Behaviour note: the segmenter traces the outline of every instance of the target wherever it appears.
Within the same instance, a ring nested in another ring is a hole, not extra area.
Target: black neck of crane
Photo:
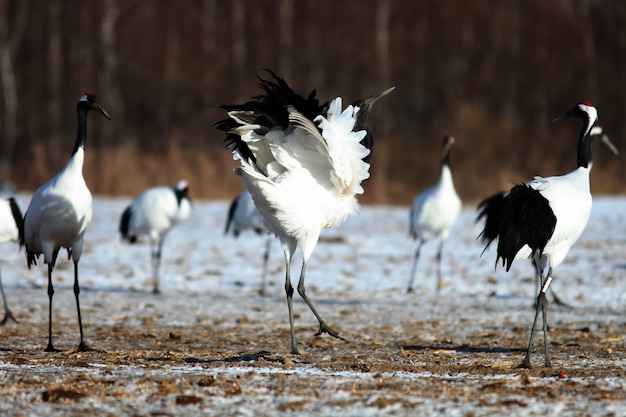
[[[89,110],[82,102],[77,103],[78,128],[77,131],[77,136],[76,140],[72,154],[73,155],[77,152],[79,148],[85,148],[87,133],[87,114]]]
[[[593,126],[593,122],[587,117],[583,118],[583,119],[583,125],[579,136],[577,158],[577,167],[589,168],[590,164],[592,160],[591,143],[591,139],[589,133]]]

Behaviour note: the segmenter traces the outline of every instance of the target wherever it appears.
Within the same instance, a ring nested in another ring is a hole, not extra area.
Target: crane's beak
[[[552,120],[552,123],[568,118],[573,117],[574,115],[574,110],[576,109],[572,109],[564,114],[557,117]]]
[[[601,136],[601,140],[615,155],[619,155],[619,152],[615,145],[611,142],[608,136],[609,135],[604,134]]]
[[[395,87],[391,87],[364,100],[365,105],[373,105],[376,101],[385,96],[391,92],[395,89]]]
[[[97,103],[94,103],[94,110],[98,111],[100,113],[104,116],[109,120],[111,120],[111,118],[107,112]]]

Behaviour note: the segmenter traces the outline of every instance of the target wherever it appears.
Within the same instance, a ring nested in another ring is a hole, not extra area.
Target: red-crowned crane
[[[160,271],[163,243],[169,231],[177,224],[189,218],[191,211],[191,203],[188,184],[185,180],[180,180],[174,187],[162,186],[150,188],[142,192],[122,213],[119,229],[123,239],[133,244],[142,236],[148,236],[150,243],[153,284],[153,294],[160,294]]]
[[[34,193],[24,216],[24,229],[21,245],[25,247],[28,268],[35,264],[37,259],[42,253],[48,268],[49,326],[48,330],[49,336],[45,352],[56,351],[52,342],[52,302],[54,291],[52,280],[52,275],[56,262],[58,253],[61,248],[66,248],[74,264],[74,292],[76,303],[80,333],[79,351],[91,350],[84,341],[79,299],[80,288],[79,283],[78,264],[83,251],[83,237],[92,217],[92,197],[83,177],[83,169],[87,131],[87,112],[94,110],[110,120],[110,116],[96,101],[96,96],[88,91],[80,97],[77,104],[78,127],[76,141],[69,161],[63,170],[42,186]]]
[[[263,261],[261,281],[261,286],[259,292],[260,295],[265,295],[266,283],[270,250],[273,238],[268,232],[264,224],[263,218],[255,205],[251,195],[248,191],[244,191],[233,200],[229,208],[224,234],[227,235],[230,233],[237,239],[241,232],[248,230],[254,231],[258,235],[262,235],[267,236]]]
[[[0,243],[13,242],[19,243],[21,238],[20,233],[23,229],[23,217],[20,209],[17,203],[13,197],[6,199],[0,199]],[[8,320],[12,320],[17,323],[17,321],[8,306],[0,273],[0,294],[1,292],[5,312],[4,316],[0,322],[0,327],[6,324]]]
[[[450,167],[450,151],[455,141],[452,136],[446,135],[442,141],[442,157],[440,167],[440,177],[438,183],[422,192],[415,199],[410,214],[410,236],[417,241],[417,246],[413,260],[407,292],[413,292],[413,284],[421,248],[423,244],[432,238],[438,239],[439,243],[437,254],[437,282],[436,291],[439,292],[442,286],[442,278],[441,269],[443,245],[460,214],[462,207],[461,200],[456,192]]]
[[[538,293],[535,314],[525,357],[518,367],[532,368],[530,357],[535,326],[540,312],[542,313],[544,338],[545,366],[551,367],[548,339],[547,308],[549,304],[546,295],[553,278],[553,271],[565,258],[570,249],[580,236],[586,227],[592,207],[589,179],[589,168],[591,140],[589,134],[598,117],[596,108],[589,102],[583,101],[554,121],[571,117],[580,118],[583,122],[578,141],[577,168],[566,175],[547,177],[536,177],[529,183],[515,185],[505,197],[498,214],[498,220],[485,226],[483,233],[498,239],[496,265],[500,258],[508,271],[515,259],[532,257],[541,272],[541,287]],[[548,270],[544,280],[544,273],[546,266]]]
[[[500,207],[508,192],[502,191],[484,199],[479,203],[478,208],[479,213],[476,219],[477,222],[484,218],[485,220],[485,228],[482,234],[482,239],[483,243],[487,244],[495,239],[494,233],[497,233],[497,227],[495,222],[499,221]],[[596,124],[591,130],[589,135],[592,142],[599,141],[606,145],[616,156],[620,153],[604,132],[602,127]],[[536,287],[535,294],[538,294],[541,286],[541,272],[534,260],[531,259],[531,263],[535,272],[536,281]],[[554,302],[559,305],[570,307],[552,289],[551,292]],[[590,150],[589,157],[588,168],[590,172],[592,168],[592,154]],[[545,258],[539,262],[545,265]]]
[[[342,339],[320,316],[305,293],[305,272],[310,257],[318,241],[321,230],[342,224],[350,216],[360,211],[356,196],[364,191],[361,184],[369,175],[369,159],[373,142],[366,125],[367,117],[374,102],[392,90],[388,89],[365,100],[361,100],[344,108],[340,96],[329,103],[320,104],[313,91],[306,98],[295,93],[284,80],[270,71],[273,80],[260,80],[263,94],[242,105],[225,105],[220,107],[228,112],[229,117],[214,124],[217,129],[226,132],[235,158],[242,165],[234,170],[242,178],[270,232],[278,236],[284,251],[286,262],[285,289],[289,314],[292,354],[298,353],[294,327],[292,299],[294,290],[290,278],[291,259],[299,245],[303,260],[297,289],[319,322],[318,334],[327,333],[334,337]]]

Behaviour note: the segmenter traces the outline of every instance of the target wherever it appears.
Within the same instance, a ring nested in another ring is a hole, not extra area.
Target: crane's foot
[[[410,294],[414,292],[412,291],[414,291],[412,287],[408,287],[407,290],[407,294]]]
[[[3,326],[10,320],[14,321],[15,323],[19,323],[13,315],[11,311],[9,310],[7,310],[4,317],[0,322],[0,326]]]
[[[319,330],[315,335],[315,336],[319,336],[324,333],[326,333],[333,337],[347,342],[347,340],[340,336],[338,332],[335,331],[326,324],[325,322],[321,321]]]
[[[47,346],[44,350],[46,352],[60,352],[64,350],[60,349],[56,349],[53,345],[51,341],[50,340]]]
[[[532,365],[530,360],[530,356],[528,353],[520,364],[516,366],[516,368],[525,369],[532,369]]]
[[[81,341],[78,346],[77,349],[78,352],[84,352],[93,351],[96,350],[88,346],[85,342]]]

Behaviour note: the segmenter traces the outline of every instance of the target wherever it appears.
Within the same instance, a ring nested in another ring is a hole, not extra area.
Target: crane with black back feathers
[[[488,244],[497,237],[498,229],[502,211],[501,206],[509,191],[501,191],[490,196],[481,201],[478,206],[478,215],[475,222],[477,222],[484,218],[485,224],[484,232],[481,235],[483,243]],[[603,128],[596,123],[590,131],[589,135],[591,143],[600,142],[606,146],[614,155],[619,155],[619,152],[608,136],[603,132]],[[540,259],[538,263],[531,259],[531,263],[535,272],[535,277],[536,287],[535,294],[537,294],[541,286],[541,273],[539,264],[545,268],[545,256]],[[554,288],[551,288],[551,293],[554,303],[569,308],[571,306],[565,302],[554,292]],[[593,164],[591,151],[590,149],[588,167],[590,173]]]
[[[500,259],[508,272],[515,259],[527,258],[531,257],[541,272],[541,285],[537,298],[535,313],[525,357],[518,367],[531,368],[530,354],[535,327],[540,311],[543,319],[545,366],[551,367],[548,337],[547,310],[549,304],[546,296],[553,278],[553,271],[564,259],[587,225],[592,205],[589,180],[590,141],[589,134],[597,119],[597,109],[590,103],[586,101],[578,104],[572,109],[554,120],[574,117],[582,120],[582,127],[579,135],[577,151],[577,169],[565,175],[548,177],[536,177],[527,184],[517,184],[506,195],[499,209],[498,220],[484,226],[483,234],[490,236],[487,246],[494,240],[498,239],[496,265]],[[548,269],[544,279],[544,270]]]
[[[293,320],[293,289],[290,279],[291,259],[299,245],[303,260],[297,290],[319,322],[318,334],[327,333],[339,339],[344,339],[322,319],[305,292],[305,274],[309,259],[318,241],[321,230],[342,224],[349,215],[357,214],[359,207],[355,196],[364,192],[361,182],[369,177],[369,159],[373,142],[368,136],[366,120],[373,104],[393,89],[388,89],[367,99],[344,108],[340,96],[329,103],[320,104],[314,89],[306,98],[294,92],[284,80],[270,71],[272,80],[259,79],[263,94],[242,105],[225,105],[220,107],[228,112],[228,118],[217,122],[214,126],[227,134],[227,140],[235,158],[241,165],[234,170],[243,180],[265,222],[269,231],[279,237],[286,261],[285,289],[289,315],[292,353],[298,353]]]

